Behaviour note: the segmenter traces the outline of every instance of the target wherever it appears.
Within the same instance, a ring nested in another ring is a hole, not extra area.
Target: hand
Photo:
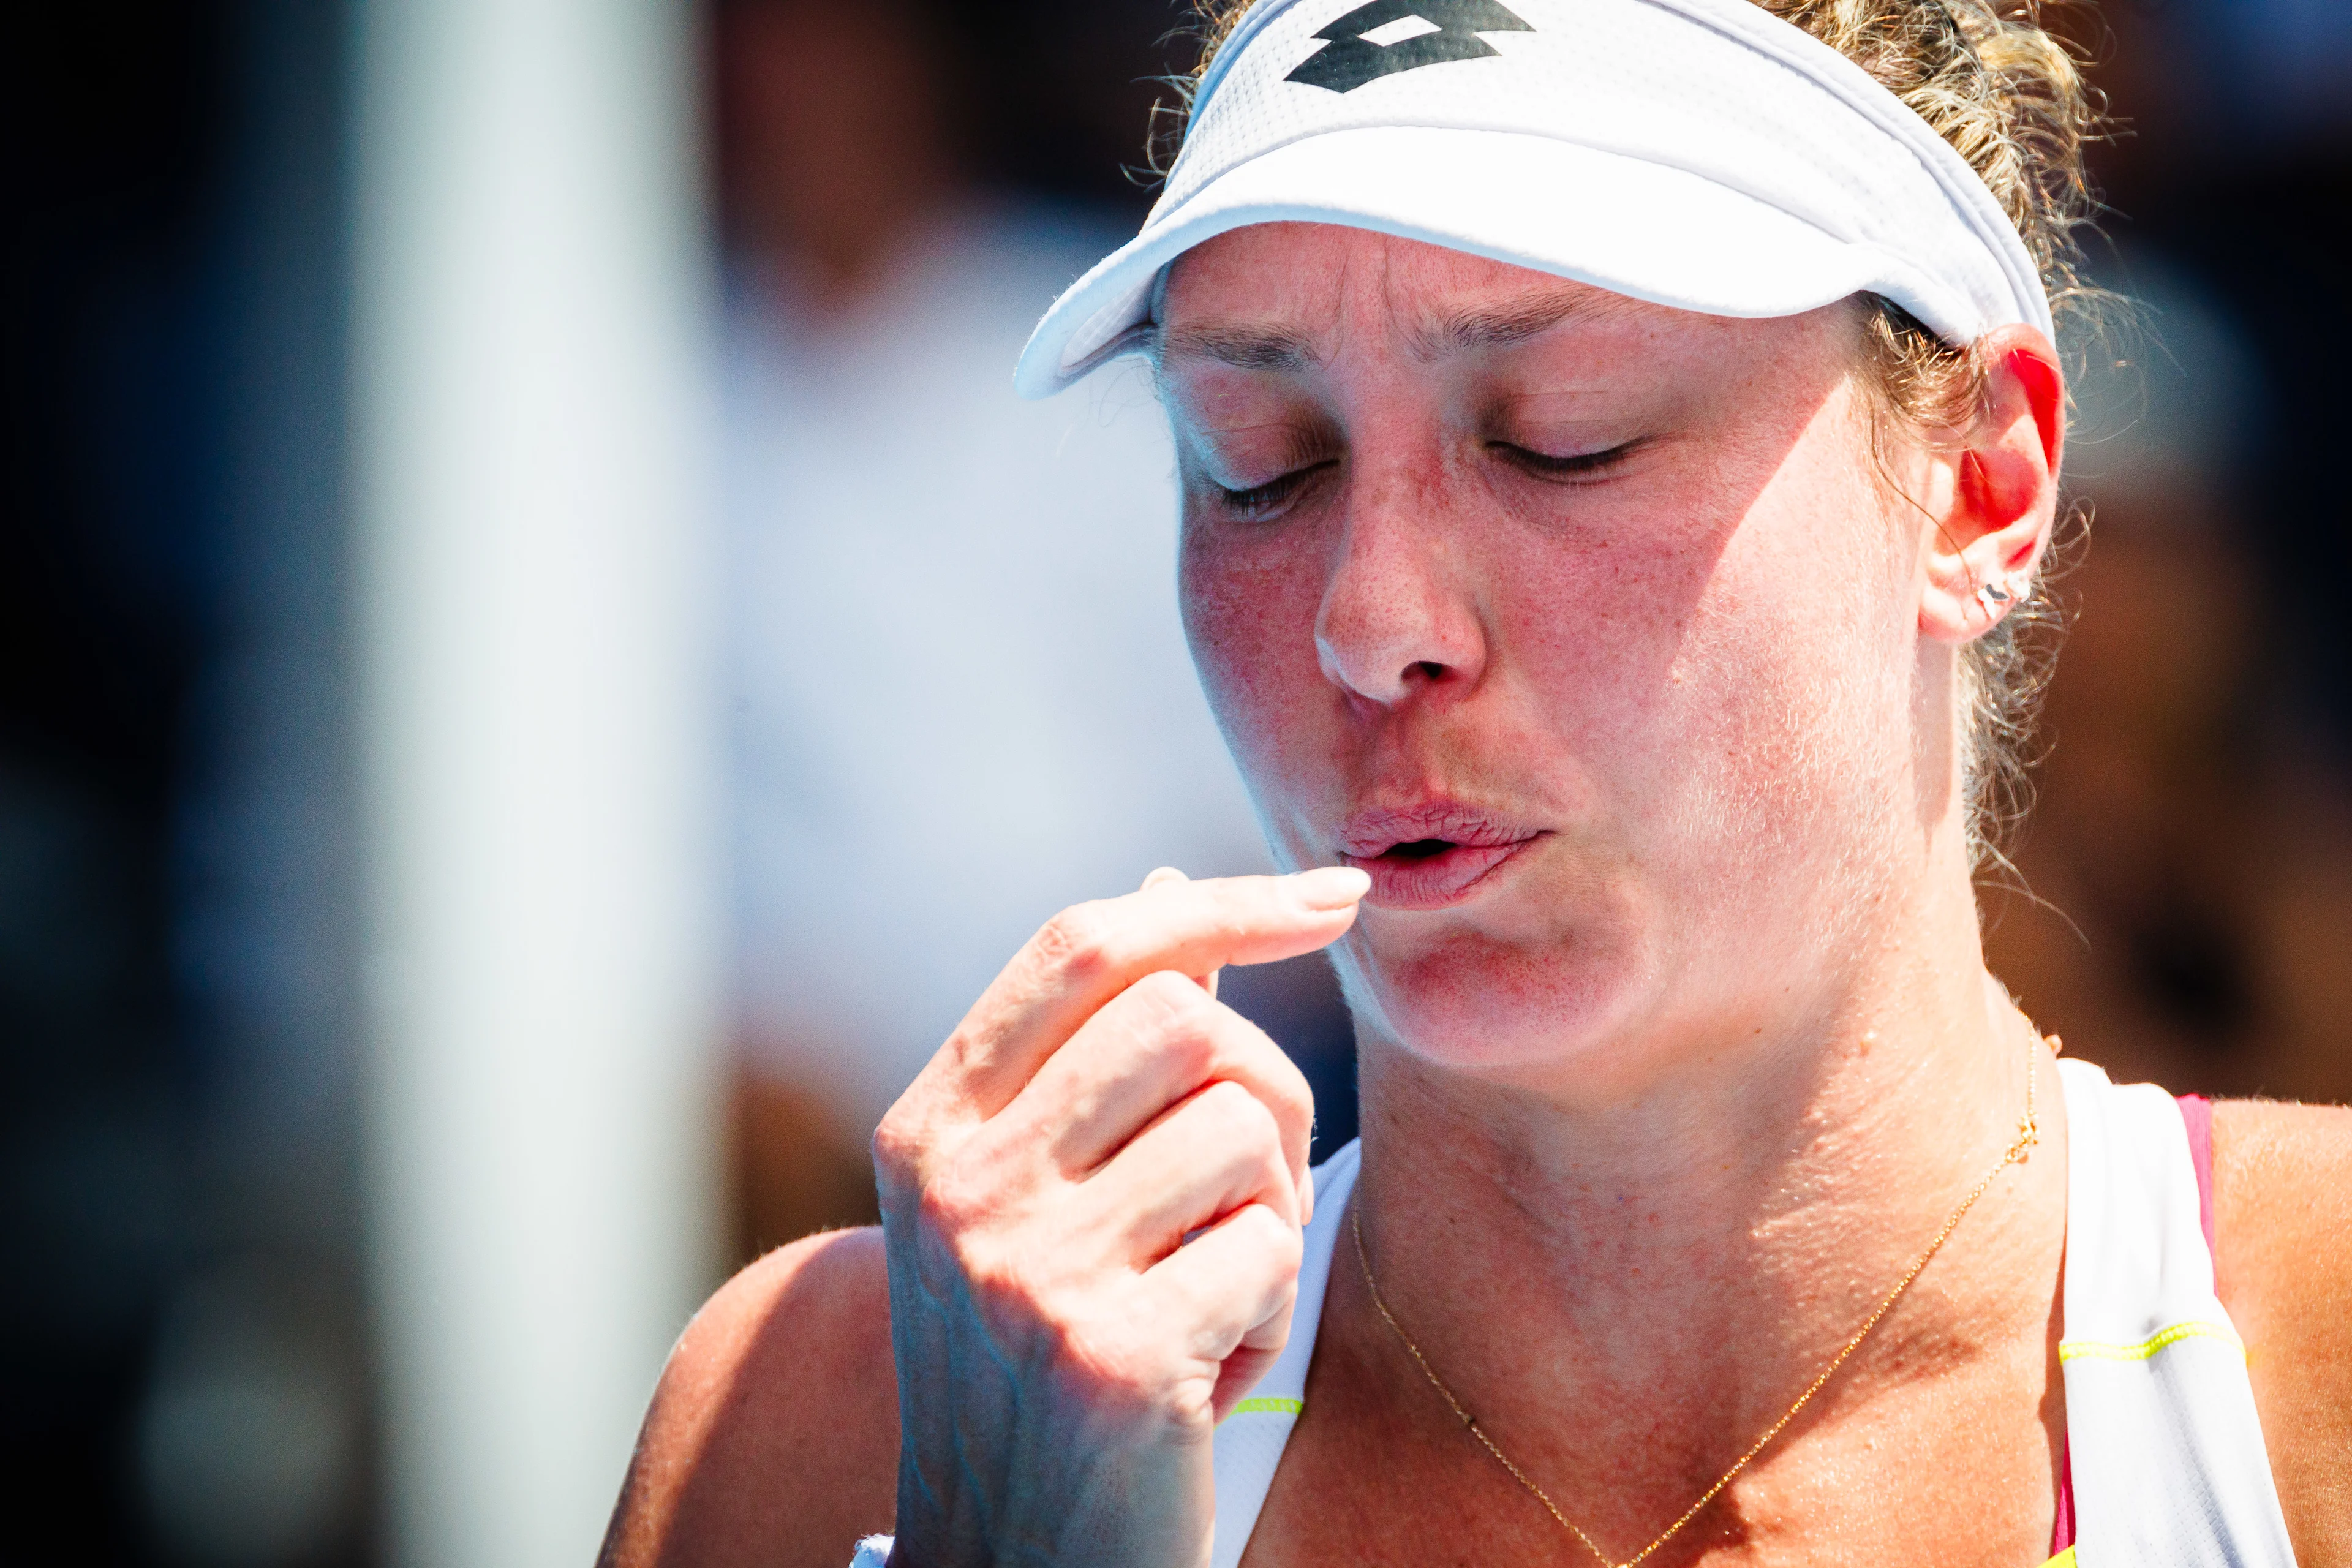
[[[876,1138],[903,1434],[894,1564],[923,1568],[1015,1564],[1194,1568],[1207,1561],[1213,1516],[1211,1432],[1276,1358],[1286,1339],[1311,1187],[1306,1168],[1313,1107],[1306,1081],[1266,1036],[1212,995],[1220,965],[1272,962],[1321,948],[1347,931],[1370,879],[1353,868],[1326,868],[1297,875],[1192,882],[1160,872],[1137,894],[1066,910],[1039,931],[999,976],[882,1123]]]

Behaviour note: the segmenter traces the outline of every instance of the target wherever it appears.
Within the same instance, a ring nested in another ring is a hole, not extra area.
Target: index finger
[[[963,1115],[983,1121],[1011,1100],[1043,1064],[1097,1009],[1147,974],[1165,970],[1195,976],[1230,963],[1264,964],[1326,947],[1349,928],[1370,879],[1355,868],[1328,867],[1291,875],[1160,882],[1131,895],[1077,905],[1055,917],[1030,940],[973,1006],[922,1077],[960,1101]]]

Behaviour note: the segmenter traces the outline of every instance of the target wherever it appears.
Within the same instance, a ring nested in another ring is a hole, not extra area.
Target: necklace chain
[[[1350,1229],[1363,1279],[1376,1310],[1468,1433],[1538,1502],[1560,1527],[1572,1535],[1606,1568],[1636,1568],[1680,1532],[1767,1448],[1833,1377],[1900,1300],[1991,1184],[2010,1165],[2023,1163],[2040,1138],[2035,1100],[2040,1050],[2055,1040],[2036,1038],[2030,1047],[2025,1110],[2016,1134],[2000,1158],[1959,1203],[1933,1238],[1850,1339],[1790,1405],[1710,1487],[1663,1531],[1633,1555],[1617,1563],[1580,1528],[1566,1517],[1547,1493],[1503,1451],[1432,1367],[1426,1356],[1396,1320],[1381,1294],[1362,1238],[1360,1205],[1350,1204]]]

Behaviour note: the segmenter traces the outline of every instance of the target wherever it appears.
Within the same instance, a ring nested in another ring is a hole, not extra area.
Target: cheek
[[[1857,472],[1845,441],[1803,444],[1751,504],[1691,602],[1658,687],[1659,738],[1681,769],[1662,778],[1657,798],[1672,811],[1671,837],[1698,851],[1695,874],[1730,876],[1773,898],[1790,879],[1818,879],[1866,846],[1882,847],[1897,822],[1888,809],[1911,798],[1904,781],[1912,762],[1911,644],[1915,622],[1892,524],[1866,473]]]
[[[1777,440],[1767,452],[1644,501],[1641,516],[1596,531],[1570,550],[1522,551],[1486,572],[1507,647],[1567,759],[1602,798],[1596,815],[1669,897],[1731,913],[1726,890],[1743,884],[1760,895],[1854,842],[1855,814],[1908,795],[1887,784],[1910,758],[1909,626],[1900,541],[1834,407],[1816,428]]]
[[[1319,553],[1308,541],[1277,528],[1254,534],[1200,528],[1186,522],[1178,566],[1180,604],[1190,650],[1213,712],[1252,792],[1265,806],[1281,795],[1284,781],[1310,766],[1328,772],[1328,742],[1319,736],[1318,716],[1328,711],[1333,693],[1319,670],[1313,630],[1324,584]]]

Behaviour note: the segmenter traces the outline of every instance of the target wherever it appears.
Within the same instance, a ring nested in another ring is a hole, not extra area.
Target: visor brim
[[[1173,212],[1155,212],[1141,232],[1066,289],[1039,323],[1015,370],[1015,389],[1024,397],[1050,396],[1111,358],[1143,348],[1156,279],[1177,257],[1219,234],[1256,224],[1292,222],[1339,225],[1418,240],[1594,285],[1635,299],[1717,316],[1757,318],[1795,315],[1863,291],[1885,293],[1948,341],[1965,343],[1983,331],[1982,310],[1886,247],[1839,236],[1737,189],[1654,161],[1545,136],[1505,131],[1382,125],[1327,132],[1280,146],[1221,174]]]

